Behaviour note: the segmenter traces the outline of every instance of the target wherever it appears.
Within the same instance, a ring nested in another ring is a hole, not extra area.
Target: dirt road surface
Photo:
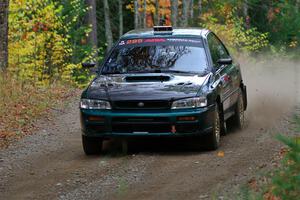
[[[54,112],[55,120],[51,122],[45,121],[40,124],[40,130],[33,135],[27,137],[5,149],[0,151],[0,199],[119,199],[210,199],[214,197],[234,196],[239,190],[240,185],[245,183],[256,174],[258,168],[271,166],[274,154],[279,150],[281,145],[274,139],[274,135],[280,132],[289,132],[289,121],[299,100],[299,70],[296,64],[288,64],[284,62],[266,62],[242,66],[244,79],[248,87],[249,105],[247,114],[246,128],[242,131],[231,130],[222,140],[220,150],[211,152],[191,149],[191,141],[136,141],[129,144],[130,151],[126,156],[117,150],[118,142],[107,142],[104,154],[100,156],[86,157],[82,151],[79,122],[78,99],[74,100],[65,110]],[[219,151],[224,152],[224,157],[218,155]]]

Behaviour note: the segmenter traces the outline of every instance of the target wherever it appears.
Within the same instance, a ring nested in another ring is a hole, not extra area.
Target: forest
[[[271,1],[253,0],[240,0],[236,1],[228,0],[188,0],[184,1],[178,0],[137,0],[133,1],[125,0],[105,0],[101,1],[93,0],[72,0],[68,1],[62,0],[1,0],[0,21],[1,26],[0,37],[0,56],[1,60],[0,68],[7,71],[14,77],[23,81],[28,81],[41,86],[47,86],[56,81],[61,81],[78,86],[84,86],[89,78],[88,73],[81,68],[81,62],[92,61],[101,62],[105,53],[121,35],[132,29],[143,28],[150,28],[156,25],[171,25],[175,27],[200,27],[207,28],[217,33],[236,56],[247,55],[255,56],[264,53],[275,55],[286,56],[296,59],[299,50],[300,26],[300,19],[299,14],[300,0],[275,0]]]
[[[25,130],[24,125],[28,126],[30,120],[61,100],[73,88],[84,88],[94,75],[80,66],[84,62],[93,62],[100,63],[107,52],[121,35],[133,29],[151,28],[155,25],[171,25],[175,27],[200,27],[209,29],[219,35],[234,56],[240,59],[256,59],[261,56],[267,55],[271,58],[278,58],[297,59],[300,51],[300,0],[275,0],[271,1],[253,0],[188,0],[184,1],[180,0],[105,0],[101,1],[93,0],[0,0],[0,115],[0,125],[2,136],[13,135],[19,131],[21,136]]]
[[[0,150],[6,148],[13,142],[32,134],[37,129],[36,120],[45,119],[47,128],[52,130],[52,111],[56,112],[68,122],[60,127],[67,127],[66,141],[64,150],[59,151],[59,158],[65,156],[62,152],[69,147],[75,140],[69,131],[80,121],[72,112],[66,114],[63,108],[72,101],[77,100],[82,89],[86,87],[95,74],[90,70],[82,68],[82,63],[95,62],[99,66],[106,54],[118,40],[120,36],[133,29],[151,28],[157,25],[164,25],[176,27],[194,27],[210,29],[220,37],[234,57],[241,62],[250,64],[241,67],[253,67],[252,72],[247,74],[251,84],[249,88],[251,95],[256,96],[251,103],[262,116],[252,116],[252,122],[242,141],[235,142],[240,144],[249,143],[244,149],[245,154],[236,162],[221,160],[223,170],[233,171],[232,167],[240,166],[245,172],[256,161],[258,155],[273,150],[267,146],[255,146],[263,131],[273,131],[255,124],[261,124],[260,118],[269,118],[270,122],[274,118],[272,110],[279,112],[274,116],[282,117],[281,109],[287,107],[287,102],[295,97],[287,95],[288,91],[299,97],[298,87],[292,88],[298,84],[299,64],[300,44],[300,0],[0,0]],[[279,168],[274,175],[273,182],[265,188],[259,186],[254,177],[247,183],[257,191],[261,191],[260,198],[256,196],[252,197],[248,190],[244,191],[246,199],[262,199],[271,200],[298,199],[299,193],[300,139],[294,140],[279,136],[278,139],[292,150],[283,149],[280,153],[283,158],[283,168]],[[182,162],[181,153],[177,164],[184,168],[184,180],[186,173],[185,166],[192,162],[193,170],[201,164],[203,158],[212,158],[211,165],[207,165],[207,171],[214,169],[216,159],[240,157],[240,154],[231,157],[238,147],[233,145],[232,151],[218,152],[215,159],[213,153],[206,157],[200,157],[199,161],[194,160],[196,155],[192,154],[191,160]],[[85,160],[72,166],[86,168],[97,165],[90,165],[89,161]],[[275,72],[261,75],[259,70],[266,65]],[[44,175],[37,179],[31,179],[35,175],[30,173],[30,178],[22,179],[39,181],[48,179]],[[294,118],[298,135],[300,130],[300,117]],[[285,77],[279,75],[274,71],[280,69],[286,68]],[[96,160],[98,169],[110,159],[107,155],[105,162]],[[56,136],[65,132],[60,133],[53,129],[55,139],[49,140],[49,145],[56,141]],[[155,162],[162,163],[157,169],[163,167],[167,155],[163,155],[163,159]],[[214,176],[208,182],[222,180],[215,178],[218,171],[213,171]],[[263,83],[265,90],[256,89],[258,83]],[[165,166],[172,167],[176,166],[173,161],[176,156],[172,154],[172,163]],[[70,160],[78,156],[73,148]],[[125,161],[138,159],[140,156],[133,156]],[[251,148],[254,153],[252,158],[246,156],[251,153]],[[59,181],[55,187],[65,186]],[[0,155],[0,164],[6,162]],[[151,187],[147,189],[160,188],[156,185]],[[58,169],[48,171],[65,172]],[[271,65],[279,60],[276,67]],[[238,137],[236,133],[228,137]],[[120,178],[121,191],[123,182]],[[53,152],[60,148],[55,146]],[[262,158],[261,162],[270,160]],[[97,174],[86,172],[84,178],[88,174]],[[12,186],[19,182],[14,180]],[[0,194],[2,188],[0,178]],[[244,165],[245,161],[252,164]],[[273,100],[275,105],[269,105]],[[206,156],[205,152],[199,156]],[[262,81],[263,76],[268,78]],[[169,176],[174,178],[175,173]],[[196,176],[197,181],[202,179]],[[165,188],[167,182],[163,182]],[[61,165],[62,159],[57,166]],[[0,171],[5,168],[0,167]],[[89,179],[94,180],[94,176]],[[180,184],[180,194],[182,189]]]

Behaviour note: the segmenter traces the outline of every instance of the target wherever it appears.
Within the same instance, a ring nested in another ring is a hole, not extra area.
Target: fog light
[[[178,116],[177,121],[195,121],[198,119],[195,117],[179,117]]]
[[[104,121],[104,117],[94,116],[89,116],[88,119],[90,121],[99,121],[103,122]]]

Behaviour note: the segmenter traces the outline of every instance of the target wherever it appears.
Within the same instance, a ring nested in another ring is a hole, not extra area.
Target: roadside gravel
[[[243,67],[245,81],[248,87],[249,99],[246,127],[243,131],[230,130],[229,134],[223,137],[220,150],[211,152],[194,150],[191,146],[196,141],[132,141],[129,146],[131,151],[125,155],[116,149],[120,148],[118,141],[110,141],[105,143],[103,156],[86,157],[82,151],[78,110],[79,95],[78,94],[64,110],[53,110],[54,121],[40,120],[38,131],[5,149],[0,150],[0,199],[125,199],[204,199],[234,197],[240,190],[240,186],[248,181],[256,174],[258,169],[273,167],[274,156],[282,146],[274,137],[277,133],[285,133],[294,134],[290,124],[295,106],[299,101],[299,70],[291,64],[281,63],[260,63]]]

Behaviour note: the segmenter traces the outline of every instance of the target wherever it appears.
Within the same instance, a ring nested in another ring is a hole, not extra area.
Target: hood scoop
[[[140,76],[142,75],[138,75],[136,76],[129,76],[125,77],[125,81],[128,82],[163,82],[170,81],[171,77],[170,76],[162,75],[144,75]]]

